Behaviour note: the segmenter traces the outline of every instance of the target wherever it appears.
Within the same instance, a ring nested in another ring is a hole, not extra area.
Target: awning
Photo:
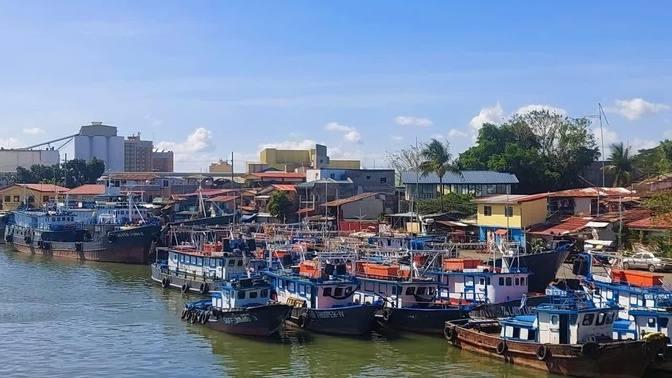
[[[495,234],[497,235],[504,236],[502,235],[507,235],[508,231],[505,229],[499,229],[495,231]]]
[[[586,227],[593,228],[604,228],[606,227],[611,223],[607,222],[603,222],[591,221],[586,224]]]
[[[455,221],[435,221],[435,223],[438,223],[446,226],[453,227],[468,227],[468,225],[467,224]]]

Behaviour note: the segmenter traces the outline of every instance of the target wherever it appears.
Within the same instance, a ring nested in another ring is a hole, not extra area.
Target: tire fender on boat
[[[455,326],[450,325],[446,325],[444,328],[444,335],[447,340],[454,344],[456,343],[457,339],[457,333],[455,327]]]
[[[382,311],[382,317],[385,322],[389,321],[392,311],[390,308],[384,308]]]
[[[508,348],[506,342],[502,340],[497,344],[496,349],[497,354],[502,355],[506,352]]]
[[[170,280],[166,277],[164,277],[161,282],[162,287],[164,288],[168,288],[170,285]]]
[[[189,290],[189,285],[186,283],[184,283],[181,287],[181,291],[184,293],[188,292]]]
[[[301,314],[298,318],[297,323],[300,328],[304,328],[304,329],[309,326],[310,321],[307,315],[308,314]]]
[[[548,347],[545,345],[540,345],[537,350],[536,352],[536,356],[538,360],[543,361],[547,359],[550,355],[550,351]]]
[[[181,319],[184,320],[186,319],[188,314],[189,314],[189,310],[185,308],[185,310],[184,308],[181,314]]]
[[[202,294],[206,294],[208,291],[208,285],[205,283],[201,283],[199,287],[199,293]]]
[[[192,313],[191,317],[190,318],[190,323],[193,324],[194,324],[198,321],[199,315],[198,313]]]

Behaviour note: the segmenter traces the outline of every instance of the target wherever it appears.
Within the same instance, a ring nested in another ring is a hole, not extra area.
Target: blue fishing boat
[[[257,278],[248,278],[244,279],[228,281],[217,290],[211,292],[211,299],[193,302],[186,304],[181,316],[183,320],[193,323],[199,323],[216,330],[227,333],[250,336],[268,336],[274,334],[280,329],[292,310],[291,306],[275,302],[270,299],[271,286],[267,281]]]
[[[302,328],[314,332],[338,335],[362,335],[371,331],[375,324],[375,313],[380,307],[379,303],[356,303],[352,298],[359,285],[354,278],[346,274],[344,266],[337,268],[329,264],[323,264],[318,261],[305,261],[300,266],[288,270],[284,269],[265,271],[264,274],[269,277],[274,290],[273,294],[278,301],[293,306],[289,321]]]

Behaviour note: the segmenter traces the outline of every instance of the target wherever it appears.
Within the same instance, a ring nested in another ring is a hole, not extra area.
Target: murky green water
[[[149,278],[149,268],[145,266],[76,262],[15,253],[0,245],[0,377],[75,376],[138,376],[199,377],[244,376],[398,376],[525,377],[540,377],[537,371],[516,368],[454,348],[441,338],[407,334],[373,334],[369,337],[358,339],[309,334],[294,330],[286,330],[280,337],[269,339],[244,338],[220,333],[180,321],[179,315],[186,297],[176,291],[165,290],[153,284]]]

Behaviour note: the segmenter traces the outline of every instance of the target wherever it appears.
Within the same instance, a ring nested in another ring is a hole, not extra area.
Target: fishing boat
[[[638,341],[632,340],[616,341],[612,339],[613,324],[618,315],[619,307],[613,303],[597,307],[588,297],[582,297],[581,293],[563,292],[552,292],[553,301],[538,306],[532,314],[515,316],[504,319],[464,319],[445,323],[444,334],[447,340],[457,347],[499,359],[508,363],[542,370],[548,373],[584,377],[640,377],[655,358],[659,351],[665,347],[665,337],[661,335]]]
[[[89,223],[83,222],[78,218],[77,213],[66,210],[58,211],[31,211],[21,210],[15,212],[13,218],[7,225],[5,229],[5,241],[20,253],[34,254],[91,261],[143,264],[147,263],[149,253],[153,242],[159,233],[159,226],[154,224],[122,225],[111,223]]]
[[[528,289],[532,292],[543,293],[551,282],[555,279],[558,271],[570,253],[573,246],[573,244],[566,241],[555,241],[551,248],[536,250],[524,250],[520,248],[505,248],[501,250],[502,255],[501,259],[507,266],[516,266],[528,272],[532,273],[529,278],[528,283]]]
[[[228,281],[217,290],[211,292],[211,299],[198,301],[186,304],[181,316],[183,320],[193,323],[199,323],[218,331],[234,334],[250,336],[268,336],[277,332],[291,313],[292,307],[288,305],[275,302],[270,299],[271,286],[266,280],[255,278],[244,278],[246,279]]]
[[[384,302],[383,308],[378,317],[379,321],[383,326],[400,330],[422,333],[440,333],[446,321],[464,317],[468,311],[468,303],[452,303],[448,300],[442,300],[438,298],[439,286],[437,281],[432,278],[418,276],[411,278],[411,267],[393,263],[387,264],[364,262],[359,261],[356,265],[356,273],[359,289],[355,295],[355,301],[362,303],[374,303],[380,301]]]
[[[307,260],[292,269],[265,270],[264,274],[269,277],[274,290],[273,294],[278,301],[293,306],[289,321],[301,328],[314,332],[338,335],[362,335],[371,331],[375,324],[375,313],[380,307],[380,303],[357,303],[353,301],[353,296],[359,285],[353,276],[348,275],[345,266],[328,264],[317,261]]]

